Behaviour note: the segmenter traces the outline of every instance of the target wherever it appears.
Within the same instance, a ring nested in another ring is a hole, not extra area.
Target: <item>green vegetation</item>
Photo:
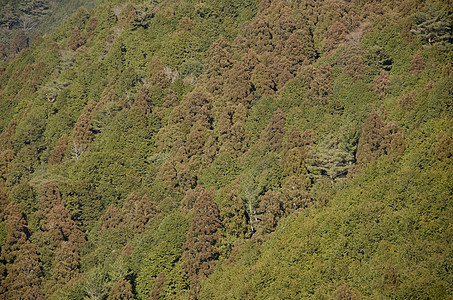
[[[453,295],[453,92],[452,8],[448,3],[408,0],[401,4],[390,1],[299,1],[209,0],[141,1],[137,0],[69,1],[33,0],[1,1],[0,23],[10,39],[2,37],[0,61],[0,299],[376,299],[445,299]],[[43,33],[31,41],[33,30]]]

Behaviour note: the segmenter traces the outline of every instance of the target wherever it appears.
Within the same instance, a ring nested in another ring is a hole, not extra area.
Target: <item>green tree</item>
[[[328,136],[319,144],[314,147],[312,153],[312,157],[309,161],[309,165],[308,167],[311,173],[316,176],[327,176],[332,182],[337,178],[345,177],[354,160],[352,149],[348,149],[347,145],[338,138],[332,136]]]
[[[430,46],[437,45],[444,45],[452,40],[453,36],[452,34],[451,19],[446,8],[442,6],[438,3],[427,3],[423,9],[416,13],[412,16],[416,27],[412,31]]]
[[[246,212],[244,205],[244,201],[240,198],[235,189],[229,192],[226,197],[221,203],[220,208],[220,217],[222,222],[223,228],[226,234],[238,238],[242,238],[246,237],[248,232],[248,228]]]

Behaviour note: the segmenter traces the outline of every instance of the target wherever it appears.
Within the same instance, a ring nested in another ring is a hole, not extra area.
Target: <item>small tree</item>
[[[423,72],[426,66],[426,63],[423,57],[418,53],[414,56],[414,57],[411,62],[410,71],[411,74],[417,74]]]
[[[164,272],[160,272],[156,279],[151,291],[148,300],[159,300],[160,298],[160,294],[164,285],[167,280],[167,278]]]
[[[107,299],[108,300],[130,300],[134,299],[133,293],[132,292],[132,288],[131,284],[127,281],[123,279],[119,279],[113,286]]]
[[[380,74],[376,76],[373,82],[373,89],[377,94],[380,98],[382,98],[387,95],[387,90],[390,82],[390,78],[388,74],[385,70],[382,70]]]
[[[75,27],[71,34],[71,35],[68,42],[68,48],[73,51],[77,50],[79,47],[85,44],[85,42],[78,27]]]

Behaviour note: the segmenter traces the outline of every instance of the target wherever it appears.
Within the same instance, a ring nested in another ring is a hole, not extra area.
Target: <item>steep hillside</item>
[[[0,299],[304,299],[447,298],[453,296],[453,198],[453,88],[452,5],[447,1],[294,1],[206,0],[104,1],[91,10],[80,8],[51,33],[38,37],[0,65]]]

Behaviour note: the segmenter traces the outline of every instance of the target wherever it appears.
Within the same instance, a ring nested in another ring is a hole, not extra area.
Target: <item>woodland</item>
[[[0,0],[0,300],[31,299],[408,299],[450,299],[453,293],[453,1],[413,0],[63,0]]]

